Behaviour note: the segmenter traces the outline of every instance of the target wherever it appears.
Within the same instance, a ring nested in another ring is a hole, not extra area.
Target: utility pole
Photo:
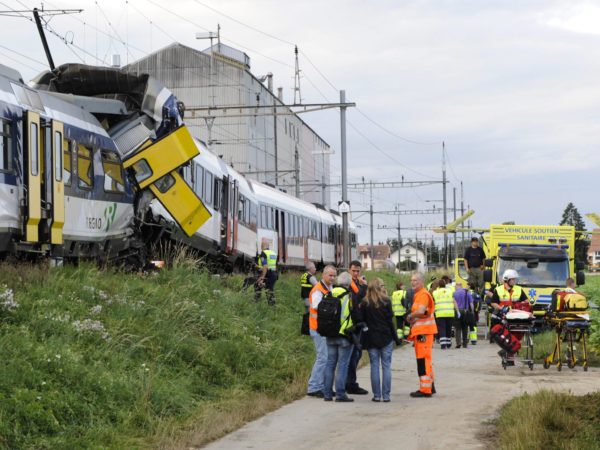
[[[295,45],[295,68],[294,91],[294,104],[297,105],[302,104],[301,92],[300,83],[300,73],[298,55],[298,49]]]
[[[445,148],[445,142],[442,142],[442,173],[443,195],[443,221],[444,229],[447,225],[447,210],[446,187],[446,171]],[[447,269],[449,265],[448,250],[448,240],[447,233],[444,233],[444,250],[445,268]]]
[[[464,198],[463,183],[462,180],[460,184],[461,188],[461,216],[464,215]],[[464,245],[465,247],[465,240],[464,229],[461,233],[461,255],[463,255],[465,250]],[[465,227],[460,227],[463,228]]]
[[[347,176],[346,133],[346,106],[344,106],[346,101],[345,96],[345,90],[340,90],[340,116],[341,142],[341,160],[342,194],[342,203],[345,204],[342,213],[342,217],[343,225],[342,229],[343,243],[343,267],[348,267],[350,260],[350,250],[348,226],[348,215],[349,209],[347,187]]]
[[[457,213],[456,206],[456,187],[453,187],[453,220],[456,221],[456,211]],[[457,236],[456,231],[453,235],[453,250],[454,260],[457,256]]]
[[[372,180],[370,183],[370,208],[369,212],[370,216],[370,248],[371,266],[372,271],[374,268],[374,247],[373,249],[374,243],[374,238],[373,207],[373,201]]]

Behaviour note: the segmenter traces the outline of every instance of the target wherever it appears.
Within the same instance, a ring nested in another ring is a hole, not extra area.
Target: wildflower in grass
[[[16,310],[19,306],[18,302],[14,301],[14,294],[13,290],[9,288],[5,285],[0,285],[0,308],[10,312]]]
[[[100,305],[96,305],[90,309],[90,314],[95,315],[97,315],[101,313],[102,311],[102,306]]]
[[[91,332],[95,332],[99,333],[104,340],[108,340],[109,335],[101,321],[88,319],[84,319],[83,321],[77,320],[71,323],[73,327],[78,333]]]

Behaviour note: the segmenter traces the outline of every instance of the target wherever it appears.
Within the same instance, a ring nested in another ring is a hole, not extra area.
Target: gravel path
[[[477,345],[466,349],[434,350],[433,357],[437,394],[429,399],[412,399],[408,393],[418,388],[418,382],[413,348],[406,346],[395,350],[393,357],[392,401],[388,403],[373,403],[370,395],[354,397],[355,403],[326,403],[322,400],[306,397],[285,406],[243,427],[206,447],[211,450],[220,449],[305,449],[309,450],[326,449],[350,449],[373,450],[390,448],[415,449],[441,449],[445,448],[482,449],[487,447],[481,437],[487,420],[493,418],[500,406],[509,399],[524,392],[533,392],[542,388],[569,391],[579,394],[600,390],[600,371],[592,367],[585,373],[580,366],[573,370],[564,367],[561,373],[554,368],[546,370],[537,364],[532,371],[520,364],[503,370],[497,355],[498,347],[481,340]],[[370,390],[369,365],[359,371],[360,384]]]

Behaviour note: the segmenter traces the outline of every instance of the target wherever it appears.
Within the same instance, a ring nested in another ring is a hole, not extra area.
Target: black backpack
[[[319,304],[317,310],[317,331],[319,335],[326,337],[336,337],[340,336],[339,330],[341,326],[340,322],[341,316],[341,300],[348,292],[346,290],[335,297],[331,292],[323,296],[323,298]]]

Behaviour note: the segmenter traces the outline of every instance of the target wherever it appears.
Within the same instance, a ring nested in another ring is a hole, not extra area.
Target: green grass
[[[297,275],[284,276],[277,285],[278,305],[272,309],[264,301],[255,305],[251,293],[241,292],[241,277],[215,278],[204,272],[183,266],[146,276],[98,270],[90,266],[58,268],[2,265],[0,269],[0,353],[3,363],[0,367],[0,447],[25,449],[184,447],[189,444],[199,445],[240,426],[245,422],[303,394],[306,380],[313,358],[312,342],[298,333],[303,306],[298,296]]]
[[[502,408],[500,417],[496,422],[498,440],[493,448],[500,448],[504,450],[528,450],[551,449],[577,450],[582,449],[600,449],[600,392],[580,396],[543,390],[531,395],[527,394],[513,399]]]

